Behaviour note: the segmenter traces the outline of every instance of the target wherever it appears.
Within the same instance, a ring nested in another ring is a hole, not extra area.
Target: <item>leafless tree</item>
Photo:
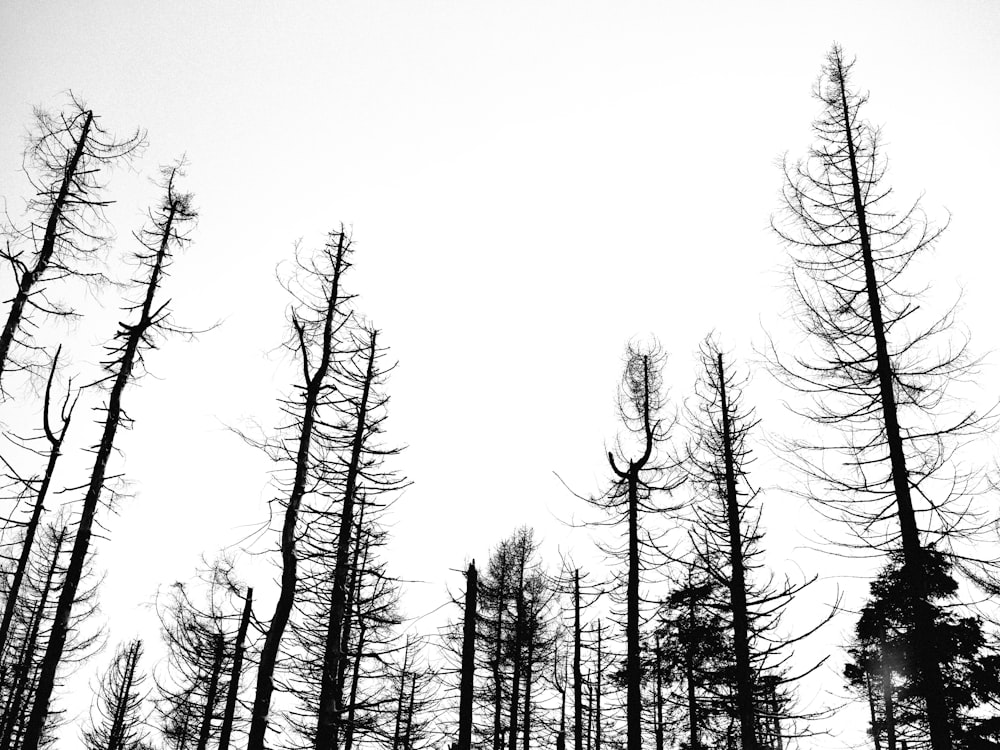
[[[10,263],[17,285],[0,337],[0,392],[8,381],[3,376],[12,370],[27,367],[30,361],[21,355],[37,349],[32,333],[38,324],[30,313],[71,317],[73,310],[48,297],[49,284],[68,278],[97,279],[101,276],[91,262],[92,257],[106,242],[107,230],[102,211],[110,202],[103,195],[108,168],[117,163],[127,163],[144,146],[144,133],[138,131],[120,140],[100,127],[97,115],[71,93],[68,107],[57,116],[36,108],[25,157],[25,170],[35,194],[26,207],[30,222],[25,228],[9,230],[16,242],[0,255]],[[18,247],[22,242],[31,248],[26,252]]]
[[[137,639],[120,646],[99,685],[89,719],[89,726],[84,729],[82,736],[83,746],[88,750],[135,750],[140,747],[146,736],[144,705],[149,691],[142,688],[146,677],[139,669],[139,662],[143,653],[142,641]]]
[[[133,322],[122,322],[113,342],[107,347],[109,359],[104,362],[105,375],[99,383],[110,383],[101,438],[94,448],[94,462],[76,528],[72,552],[57,604],[54,622],[41,668],[34,702],[24,741],[25,750],[38,750],[58,669],[61,661],[77,593],[90,547],[92,533],[107,475],[107,468],[119,426],[129,421],[123,411],[122,398],[128,383],[136,378],[144,363],[143,350],[155,347],[159,337],[169,331],[182,331],[171,322],[167,303],[158,303],[157,296],[174,252],[188,241],[185,228],[196,218],[190,194],[181,193],[175,184],[182,173],[179,165],[162,170],[163,199],[150,213],[150,224],[136,236],[143,249],[136,254],[139,269],[145,276],[135,282],[142,296],[126,309],[134,317]]]
[[[807,491],[823,512],[846,522],[856,535],[855,545],[882,553],[902,548],[916,605],[914,631],[933,750],[950,750],[954,742],[948,727],[937,646],[932,640],[927,595],[919,573],[921,549],[937,543],[955,552],[957,543],[975,536],[984,521],[973,506],[977,477],[954,461],[955,448],[983,426],[983,419],[951,399],[945,387],[970,375],[966,340],[954,329],[954,308],[928,320],[921,304],[924,292],[908,281],[916,261],[939,239],[942,230],[929,223],[916,203],[900,213],[893,209],[879,133],[860,113],[868,97],[851,88],[852,64],[836,44],[831,50],[814,92],[824,109],[814,124],[816,143],[805,160],[785,168],[784,217],[773,225],[790,249],[792,260],[790,277],[798,321],[812,342],[788,358],[772,356],[778,375],[813,399],[798,412],[822,425],[832,426],[841,437],[830,442],[798,441],[791,446],[816,484]]]

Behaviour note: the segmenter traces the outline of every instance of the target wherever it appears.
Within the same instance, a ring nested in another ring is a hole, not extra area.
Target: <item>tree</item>
[[[265,636],[258,664],[255,696],[247,749],[263,750],[274,688],[274,674],[282,639],[293,609],[298,579],[298,562],[296,547],[300,511],[304,497],[323,472],[326,450],[323,439],[321,411],[338,397],[332,370],[338,332],[348,319],[343,307],[349,298],[341,289],[341,276],[348,269],[351,240],[342,229],[330,233],[327,243],[312,259],[297,257],[300,276],[286,285],[296,302],[290,315],[292,334],[286,346],[299,360],[303,379],[295,395],[283,401],[284,411],[292,417],[276,442],[256,444],[268,450],[273,459],[289,466],[292,477],[278,480],[283,484],[284,495],[279,501],[284,510],[280,539],[281,571],[279,596]]]
[[[193,585],[177,582],[172,585],[166,599],[157,602],[162,637],[167,649],[166,671],[156,679],[158,693],[157,708],[161,716],[164,735],[172,745],[180,750],[192,745],[199,750],[205,750],[218,736],[220,747],[224,739],[228,743],[233,730],[236,704],[240,688],[240,671],[249,616],[250,594],[233,576],[233,562],[221,556],[199,574]],[[245,599],[242,608],[237,604],[240,598]]]
[[[657,454],[657,448],[667,440],[670,425],[663,422],[660,413],[665,405],[662,387],[662,370],[666,356],[656,343],[646,348],[629,344],[619,396],[619,409],[623,426],[637,438],[639,456],[634,458],[621,458],[621,466],[611,450],[606,454],[615,479],[610,491],[590,501],[609,515],[609,525],[626,527],[624,549],[607,550],[623,559],[626,567],[625,604],[626,661],[625,666],[627,750],[642,750],[642,681],[643,675],[640,633],[640,574],[644,566],[641,556],[641,547],[652,543],[652,538],[648,529],[643,530],[648,541],[640,545],[640,514],[658,514],[665,511],[652,502],[653,491],[670,492],[684,480],[672,473],[673,466]],[[624,456],[625,446],[619,442],[618,454]]]
[[[982,424],[974,413],[950,413],[945,386],[969,371],[966,343],[953,336],[953,310],[922,324],[919,292],[908,291],[904,277],[916,259],[933,245],[942,231],[931,226],[915,204],[901,213],[891,209],[879,134],[860,114],[867,97],[850,88],[852,66],[836,44],[831,50],[814,93],[824,110],[813,126],[817,141],[806,160],[785,168],[784,221],[772,223],[792,253],[791,283],[798,311],[797,320],[812,342],[786,361],[771,353],[780,377],[812,397],[812,405],[798,412],[818,423],[838,428],[843,438],[832,445],[803,440],[788,446],[821,485],[807,492],[829,514],[847,522],[856,534],[858,545],[885,553],[899,546],[914,599],[913,631],[932,748],[948,750],[953,746],[938,646],[932,636],[932,611],[920,572],[922,549],[936,540],[947,546],[976,530],[977,520],[963,494],[975,477],[954,470],[935,491],[932,479],[949,466],[954,437],[968,433]],[[835,455],[837,468],[828,468],[823,455]]]
[[[793,644],[814,633],[834,616],[836,608],[808,629],[796,635],[777,636],[782,614],[794,597],[816,580],[816,576],[798,583],[753,580],[762,563],[764,534],[760,527],[762,500],[760,492],[751,488],[748,469],[753,460],[750,436],[758,423],[753,410],[746,405],[743,392],[749,376],[741,375],[716,340],[710,335],[700,347],[701,366],[693,400],[687,410],[692,436],[685,464],[698,499],[692,506],[696,520],[691,535],[698,566],[703,572],[701,597],[725,618],[726,641],[731,645],[732,661],[719,667],[727,669],[732,695],[730,706],[739,727],[739,745],[745,750],[773,744],[780,719],[791,719],[791,700],[787,686],[819,667],[823,660],[795,676],[784,670]]]
[[[14,231],[14,238],[32,245],[30,258],[26,260],[24,251],[8,251],[1,256],[11,264],[17,285],[0,337],[0,392],[12,365],[19,370],[27,363],[14,355],[15,347],[34,350],[32,329],[38,325],[29,317],[32,310],[46,315],[67,316],[74,313],[47,298],[48,283],[71,277],[92,279],[100,275],[86,264],[105,241],[103,235],[103,208],[110,203],[103,196],[106,170],[116,163],[126,163],[144,146],[144,134],[139,131],[124,139],[117,139],[99,126],[97,116],[78,99],[70,94],[69,106],[57,116],[36,108],[25,157],[27,175],[36,194],[27,205],[30,222],[27,228]]]
[[[906,739],[911,747],[919,745],[928,732],[926,712],[922,710],[921,698],[926,693],[912,635],[915,603],[905,572],[906,562],[898,552],[870,585],[870,597],[862,609],[855,627],[855,644],[849,652],[853,660],[845,666],[845,675],[853,687],[867,697],[877,684],[881,695],[880,707],[872,707],[871,733],[874,739],[885,733],[888,750],[895,750],[897,738]],[[1000,724],[994,719],[984,719],[981,707],[1000,705],[1000,682],[997,678],[1000,657],[989,648],[979,618],[972,616],[960,617],[948,608],[958,589],[946,557],[933,548],[924,548],[921,571],[932,614],[932,634],[940,655],[950,734],[963,748],[995,747],[1000,735]]]
[[[54,355],[45,390],[42,415],[43,436],[48,444],[48,449],[45,453],[45,468],[41,478],[24,479],[15,475],[13,479],[17,485],[21,485],[28,495],[34,494],[35,498],[29,519],[24,525],[25,531],[16,565],[7,587],[6,597],[0,630],[0,660],[5,652],[12,617],[17,604],[22,582],[49,491],[64,440],[68,431],[73,411],[79,394],[73,397],[71,386],[67,391],[59,417],[59,426],[54,429],[51,414],[52,388],[61,347]],[[25,446],[26,441],[19,440],[11,433],[6,436],[15,444]],[[9,463],[4,459],[9,469],[13,470]]]
[[[101,679],[91,711],[89,726],[83,730],[82,739],[85,750],[137,750],[146,736],[143,706],[149,691],[143,691],[144,674],[139,671],[138,664],[143,652],[142,641],[137,639],[119,646],[111,664]]]
[[[466,574],[466,590],[463,617],[463,637],[461,659],[459,722],[457,750],[471,750],[473,721],[473,693],[475,677],[475,662],[478,575],[474,561],[469,564]]]
[[[77,526],[70,560],[57,605],[56,614],[39,677],[35,700],[25,737],[24,747],[28,750],[38,750],[58,667],[62,657],[71,615],[90,545],[92,531],[105,482],[107,469],[118,428],[123,421],[122,397],[126,386],[143,365],[143,348],[155,348],[157,333],[182,330],[171,324],[166,302],[154,308],[154,302],[175,250],[188,241],[184,228],[196,217],[190,194],[178,192],[176,181],[182,174],[180,165],[163,169],[161,186],[164,192],[162,201],[150,214],[150,225],[137,236],[144,250],[136,254],[140,268],[148,274],[141,282],[143,291],[141,299],[126,309],[136,317],[133,323],[121,323],[114,342],[108,346],[110,359],[104,363],[105,375],[100,382],[111,382],[100,441],[96,446],[94,463]]]

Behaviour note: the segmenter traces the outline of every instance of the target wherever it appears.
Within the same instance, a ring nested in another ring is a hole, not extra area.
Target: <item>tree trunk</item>
[[[844,72],[838,55],[837,72],[851,175],[853,198],[865,272],[867,297],[876,349],[876,364],[886,441],[888,445],[891,471],[907,579],[914,602],[914,651],[920,669],[922,693],[925,701],[931,746],[934,750],[952,750],[952,741],[949,714],[941,672],[941,662],[933,633],[933,624],[928,605],[928,595],[922,573],[922,546],[913,505],[893,383],[893,368],[889,353],[869,232],[852,130],[853,119],[848,105]]]
[[[352,615],[355,598],[360,596],[361,575],[358,568],[362,546],[362,534],[365,506],[362,498],[359,515],[355,527],[355,534],[354,545],[347,596],[345,602],[345,611],[340,650],[341,655],[337,673],[337,685],[336,692],[338,696],[343,696],[345,684],[352,627]],[[331,744],[333,748],[339,747],[339,736],[344,708],[342,700],[338,700],[339,710]]]
[[[343,628],[345,615],[347,572],[356,488],[368,419],[368,401],[374,377],[377,332],[373,330],[370,334],[367,369],[360,402],[343,497],[341,521],[339,529],[333,591],[322,675],[315,746],[316,750],[337,750],[333,744],[336,726],[342,706],[342,694],[337,689],[337,676],[342,655],[340,638]]]
[[[639,608],[638,510],[638,467],[630,461],[628,473],[628,545],[629,555],[628,564],[626,632],[627,649],[626,662],[627,701],[627,750],[641,750],[642,739],[641,666],[640,661]]]
[[[234,646],[234,653],[222,726],[220,732],[220,737],[218,750],[228,750],[235,717],[236,706],[238,700],[245,646],[244,645],[252,610],[253,588],[248,588],[245,598],[245,602]]]
[[[524,621],[525,617],[524,608],[523,581],[524,565],[523,558],[520,562],[520,570],[519,583],[516,596],[516,615],[513,651],[513,672],[511,690],[511,699],[509,709],[508,750],[516,750],[517,744],[518,714],[523,660],[522,656],[523,648]]]
[[[139,645],[137,641],[130,647],[127,657],[126,671],[116,698],[115,713],[109,737],[107,750],[126,750],[125,745],[126,721],[129,704],[129,694],[133,686],[138,657]]]
[[[224,655],[224,640],[222,634],[215,634],[213,640],[213,661],[206,698],[206,702],[201,725],[197,750],[207,750],[208,743],[210,738],[216,702]]]
[[[717,370],[719,386],[719,403],[722,414],[724,463],[725,467],[725,500],[728,529],[731,576],[730,587],[730,601],[732,609],[734,648],[736,664],[736,698],[740,724],[741,750],[755,750],[757,743],[756,736],[752,670],[750,660],[750,641],[742,535],[739,504],[736,482],[736,472],[732,441],[730,411],[726,391],[726,373],[723,361],[723,356],[720,352],[717,357]]]
[[[468,567],[466,578],[466,592],[464,612],[462,663],[460,685],[459,726],[457,750],[471,750],[473,713],[475,655],[477,599],[478,576],[474,561]]]
[[[522,727],[522,750],[530,750],[532,684],[533,676],[533,666],[535,639],[532,630],[529,625],[529,632],[527,640],[527,656],[525,664],[525,690]]]
[[[580,603],[579,570],[577,568],[574,572],[574,648],[573,665],[574,687],[574,750],[583,750],[582,692],[581,642]]]
[[[602,631],[600,619],[597,623],[597,668],[596,691],[595,741],[595,746],[594,750],[601,750],[602,744],[602,716],[601,712],[603,667],[602,656]]]
[[[109,396],[102,436],[96,451],[95,460],[81,512],[70,560],[59,597],[46,651],[41,666],[35,700],[24,738],[23,750],[39,750],[42,738],[42,732],[70,624],[70,618],[87,555],[99,501],[104,485],[108,463],[122,414],[122,395],[131,376],[140,345],[154,323],[153,300],[159,284],[164,260],[167,254],[174,220],[181,206],[175,201],[171,201],[148,283],[138,322],[125,328],[127,332],[117,365],[118,369]]]
[[[345,237],[341,234],[338,245],[333,277],[325,313],[321,356],[314,373],[308,374],[308,354],[305,342],[300,336],[301,353],[306,380],[303,416],[296,456],[295,474],[284,517],[280,544],[282,563],[279,597],[260,654],[247,750],[263,750],[274,684],[273,676],[281,641],[292,610],[297,584],[297,559],[295,549],[295,535],[299,509],[309,482],[309,462],[319,398],[332,361],[333,352],[334,319],[339,303],[339,282],[346,248]]]
[[[656,750],[663,750],[664,746],[663,700],[662,691],[662,652],[660,646],[660,637],[658,632],[656,636],[655,659],[655,727],[655,742]]]

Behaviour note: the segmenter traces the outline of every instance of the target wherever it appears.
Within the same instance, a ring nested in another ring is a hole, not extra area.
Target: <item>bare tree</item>
[[[122,399],[126,387],[143,365],[143,349],[156,347],[156,336],[168,331],[180,331],[170,321],[166,303],[153,306],[174,251],[188,241],[184,228],[195,219],[191,196],[178,191],[176,181],[181,175],[180,166],[163,169],[162,187],[164,192],[162,201],[150,214],[150,225],[137,236],[143,248],[136,256],[140,269],[148,274],[141,282],[143,291],[141,299],[127,309],[135,318],[133,323],[121,323],[114,342],[108,348],[109,358],[104,364],[106,374],[102,381],[111,383],[101,438],[94,450],[95,459],[76,529],[72,553],[58,601],[54,622],[39,676],[35,700],[24,740],[25,750],[38,750],[59,664],[62,658],[71,616],[90,546],[92,531],[105,482],[107,469],[118,428],[127,417],[123,414]]]
[[[790,447],[819,485],[807,492],[830,515],[847,522],[856,535],[856,545],[882,553],[901,547],[915,607],[913,632],[933,750],[950,750],[954,743],[947,718],[938,645],[933,642],[928,594],[919,574],[922,549],[937,541],[949,547],[979,530],[983,521],[970,505],[976,477],[951,462],[957,439],[983,425],[974,413],[958,411],[946,397],[946,385],[970,373],[966,342],[955,336],[953,309],[925,323],[920,294],[905,279],[915,260],[933,245],[942,231],[931,226],[916,204],[900,213],[891,208],[879,133],[860,113],[867,98],[849,85],[852,66],[836,44],[829,53],[814,94],[824,108],[813,127],[817,142],[804,162],[785,166],[784,221],[774,221],[775,229],[792,251],[791,283],[800,324],[812,342],[787,360],[772,353],[778,375],[813,399],[800,413],[818,423],[838,428],[841,438],[829,444],[800,440]]]
[[[607,458],[616,480],[606,494],[590,501],[608,515],[606,524],[618,528],[625,527],[625,545],[619,549],[604,549],[609,553],[623,560],[625,567],[625,619],[626,653],[624,677],[626,692],[626,750],[642,750],[642,684],[643,672],[641,652],[641,574],[645,566],[642,558],[644,549],[653,550],[656,546],[652,529],[642,527],[641,517],[650,514],[662,514],[665,509],[656,505],[652,498],[654,492],[670,493],[684,480],[676,471],[674,463],[660,454],[659,450],[667,439],[671,423],[663,421],[661,414],[665,406],[661,372],[667,356],[655,342],[647,347],[630,344],[626,353],[626,362],[619,394],[619,409],[623,425],[636,439],[638,456],[625,459],[627,448],[620,440],[618,446],[619,459],[609,450]]]
[[[283,636],[293,609],[298,579],[298,561],[296,550],[300,509],[304,498],[322,473],[327,449],[320,433],[323,424],[320,412],[338,397],[333,369],[338,333],[348,318],[343,308],[349,298],[341,291],[341,275],[349,267],[350,237],[342,230],[330,233],[327,245],[310,260],[299,257],[300,278],[287,286],[297,303],[291,313],[292,338],[286,345],[295,354],[302,368],[302,382],[294,396],[285,401],[284,410],[293,417],[277,442],[262,446],[269,449],[273,458],[290,466],[292,475],[283,488],[285,494],[279,502],[285,508],[280,538],[281,572],[279,597],[265,636],[258,664],[256,688],[247,750],[263,750],[275,684],[274,675]]]
[[[28,363],[14,354],[15,345],[29,351],[35,349],[32,331],[38,325],[30,318],[32,310],[47,315],[68,316],[74,312],[48,299],[47,291],[49,283],[70,277],[93,279],[100,275],[87,264],[91,255],[105,243],[103,209],[109,202],[103,195],[107,169],[115,163],[126,163],[144,144],[144,134],[139,131],[119,140],[101,128],[92,110],[71,94],[69,106],[57,116],[36,108],[25,160],[25,170],[36,194],[28,203],[29,225],[21,230],[14,230],[14,239],[32,245],[27,259],[24,252],[10,249],[0,255],[11,264],[17,285],[0,338],[0,392],[10,368],[21,369]]]
[[[136,750],[146,737],[145,718],[143,707],[149,692],[143,690],[144,674],[139,671],[138,663],[143,653],[142,641],[137,639],[120,646],[99,685],[92,708],[88,726],[83,730],[82,741],[86,750]]]

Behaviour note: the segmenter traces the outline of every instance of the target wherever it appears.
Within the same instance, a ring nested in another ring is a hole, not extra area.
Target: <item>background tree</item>
[[[143,653],[143,643],[137,639],[119,646],[109,667],[102,677],[94,699],[88,725],[83,731],[82,740],[85,750],[135,750],[140,747],[146,736],[144,704],[149,692],[143,690],[145,675],[140,671],[139,662]]]

